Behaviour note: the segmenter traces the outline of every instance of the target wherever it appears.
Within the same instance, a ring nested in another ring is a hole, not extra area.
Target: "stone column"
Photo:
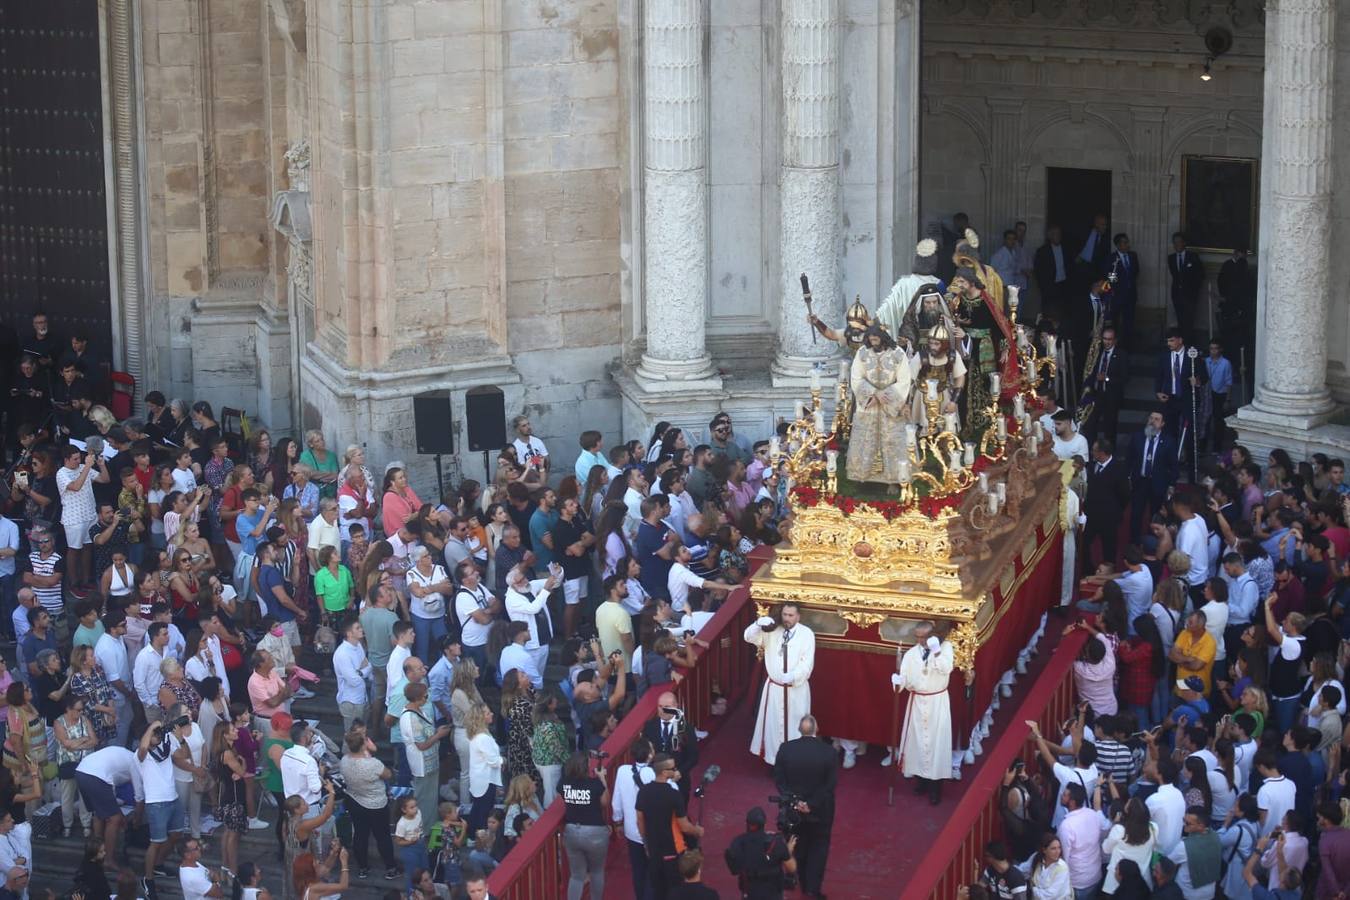
[[[1024,102],[1016,99],[988,98],[991,119],[991,137],[990,162],[986,170],[988,187],[988,211],[982,239],[990,254],[1003,243],[1002,231],[1020,218],[1025,218],[1025,211],[1017,207],[1021,171],[1018,164],[1021,150],[1020,134]]]
[[[1323,423],[1334,407],[1326,383],[1327,366],[1326,321],[1332,287],[1329,276],[1333,135],[1333,73],[1336,0],[1277,0],[1278,13],[1268,31],[1268,43],[1275,43],[1275,79],[1268,83],[1267,103],[1276,102],[1267,172],[1271,179],[1271,216],[1264,264],[1267,274],[1259,300],[1265,347],[1258,361],[1256,396],[1249,412],[1260,418],[1277,417],[1283,424],[1305,429]]]
[[[801,294],[800,274],[809,275],[815,313],[832,327],[843,328],[843,307],[838,270],[840,190],[839,185],[839,60],[840,29],[839,0],[782,0],[782,161],[780,191],[780,295],[779,350],[772,369],[776,380],[805,377],[814,362],[836,355],[837,347],[817,335],[814,344]]]
[[[707,94],[704,58],[705,39],[704,0],[663,0],[644,4],[644,206],[646,349],[636,373],[648,389],[689,387],[689,382],[713,379],[712,361],[705,348],[705,322],[709,272],[707,225]]]

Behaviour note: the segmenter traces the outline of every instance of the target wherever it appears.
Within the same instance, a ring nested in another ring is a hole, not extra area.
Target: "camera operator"
[[[668,755],[674,758],[680,771],[691,774],[698,760],[698,746],[695,731],[689,725],[675,695],[668,691],[662,693],[658,699],[658,716],[644,724],[642,735],[652,746],[655,752]],[[687,804],[688,803],[693,779],[683,778],[676,783]]]
[[[786,838],[781,834],[765,832],[766,814],[762,808],[754,806],[746,815],[746,831],[733,839],[724,853],[726,863],[732,874],[737,876],[740,895],[744,900],[782,900],[786,880],[797,872],[797,860],[793,857],[799,838],[795,835]]]
[[[181,706],[174,706],[166,722],[153,724],[143,734],[136,754],[139,765],[145,800],[145,817],[148,825],[150,845],[145,856],[144,883],[151,886],[157,873],[168,874],[163,864],[183,835],[185,824],[184,806],[179,803],[174,777],[173,755],[176,749],[185,745],[193,724]]]
[[[835,750],[817,736],[817,722],[812,715],[801,717],[799,728],[800,737],[787,742],[779,749],[774,768],[774,776],[780,795],[794,797],[793,808],[802,817],[794,829],[797,840],[794,855],[798,864],[802,891],[806,896],[823,897],[822,888],[831,835],[834,812],[834,795],[838,774],[838,760]]]
[[[671,782],[679,779],[680,773],[674,759],[667,755],[656,755],[651,763],[656,780],[641,786],[635,805],[638,827],[646,849],[651,890],[650,900],[669,900],[670,891],[682,882],[677,867],[677,860],[687,847],[686,837],[702,838],[705,829],[689,820],[683,795],[671,788]]]

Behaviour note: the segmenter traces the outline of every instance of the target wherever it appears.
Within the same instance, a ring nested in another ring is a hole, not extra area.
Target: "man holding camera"
[[[697,738],[694,729],[690,728],[682,710],[677,705],[677,697],[671,692],[662,692],[658,700],[657,717],[644,724],[642,735],[652,746],[656,753],[665,754],[674,758],[680,772],[691,773],[698,760]],[[687,804],[691,791],[691,779],[682,779],[676,783]]]
[[[750,751],[773,766],[780,746],[789,739],[789,723],[810,715],[811,703],[809,680],[814,664],[815,637],[811,629],[800,623],[800,611],[795,603],[785,603],[780,610],[781,625],[769,616],[762,617],[748,627],[743,634],[745,641],[762,649],[767,678],[762,694]]]
[[[788,821],[796,841],[793,850],[799,867],[802,892],[809,897],[823,898],[822,886],[830,844],[834,811],[834,796],[838,775],[838,760],[834,747],[818,737],[818,726],[814,717],[808,714],[799,719],[799,737],[784,744],[779,750],[774,769],[775,782],[781,797],[780,829],[786,831]]]
[[[746,832],[735,837],[725,850],[724,857],[729,870],[738,878],[738,886],[743,900],[782,900],[786,879],[797,872],[797,864],[794,853],[798,839],[794,834],[786,838],[781,834],[766,832],[766,813],[761,807],[753,807],[746,815]]]
[[[145,816],[148,827],[150,843],[145,856],[144,869],[144,885],[151,886],[156,875],[169,875],[164,862],[181,839],[185,826],[185,811],[175,784],[173,755],[176,749],[184,745],[193,725],[191,718],[183,712],[183,707],[174,707],[169,713],[177,713],[165,722],[150,725],[143,734],[136,754],[141,776],[145,803]]]

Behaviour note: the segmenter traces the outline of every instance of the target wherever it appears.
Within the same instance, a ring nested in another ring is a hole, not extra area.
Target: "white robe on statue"
[[[902,657],[899,675],[901,688],[910,692],[906,708],[900,744],[900,763],[904,776],[934,780],[952,778],[952,726],[948,685],[954,666],[954,653],[950,643],[942,642],[937,651],[930,651],[922,644],[911,647]]]
[[[812,630],[799,623],[790,630],[790,639],[784,640],[786,632],[781,626],[766,634],[757,623],[752,623],[744,633],[744,640],[763,648],[767,679],[761,697],[750,751],[772,765],[775,761],[778,748],[787,740],[798,737],[798,725],[802,717],[812,712],[809,680],[814,664],[815,639]]]

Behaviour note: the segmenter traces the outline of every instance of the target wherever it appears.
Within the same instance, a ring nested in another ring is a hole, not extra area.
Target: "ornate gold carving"
[[[867,627],[879,624],[889,617],[883,613],[872,613],[848,610],[842,610],[837,614],[849,622],[860,627]]]
[[[978,630],[974,622],[963,622],[948,636],[948,640],[953,646],[955,665],[968,672],[973,671],[976,654],[979,648],[980,642]]]

